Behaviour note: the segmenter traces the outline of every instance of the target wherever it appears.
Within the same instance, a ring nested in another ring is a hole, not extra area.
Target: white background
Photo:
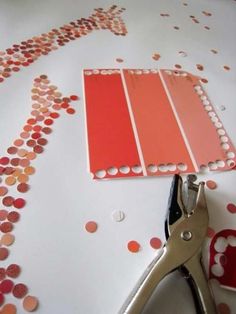
[[[31,190],[26,194],[27,205],[22,211],[21,221],[15,227],[16,242],[11,248],[10,257],[1,264],[18,263],[23,269],[18,281],[27,284],[32,295],[36,295],[41,302],[37,314],[116,314],[138,279],[157,252],[149,246],[150,238],[156,236],[164,239],[164,221],[171,177],[106,181],[93,181],[87,171],[86,140],[81,74],[83,68],[112,68],[121,66],[114,59],[124,58],[123,67],[140,68],[173,68],[176,63],[181,64],[185,70],[202,76],[210,80],[205,88],[232,141],[236,145],[235,103],[236,95],[235,83],[236,51],[235,38],[236,16],[236,2],[232,0],[212,0],[186,1],[189,6],[184,6],[182,1],[175,0],[117,1],[113,4],[106,0],[98,1],[67,0],[21,1],[0,0],[0,50],[4,50],[14,44],[59,27],[73,20],[89,16],[96,7],[108,8],[112,4],[120,5],[128,9],[122,14],[128,30],[127,36],[116,36],[107,30],[94,31],[89,35],[70,43],[47,56],[43,56],[28,68],[24,68],[0,85],[0,155],[4,155],[7,148],[18,135],[31,110],[31,91],[33,79],[40,74],[46,74],[65,96],[77,93],[81,98],[75,116],[62,115],[55,124],[44,153],[33,162],[37,172],[30,180]],[[221,173],[211,173],[197,176],[202,180],[213,179],[218,183],[218,189],[214,191],[206,190],[210,216],[210,226],[217,231],[227,228],[235,229],[236,216],[227,212],[225,208],[228,202],[236,203],[235,188],[236,171]],[[160,286],[153,305],[146,313],[195,313],[194,307],[188,287],[179,274],[169,276]],[[216,303],[225,302],[231,305],[232,313],[236,313],[235,292],[225,290],[215,285]],[[139,241],[143,249],[138,254],[131,254],[126,247],[128,241],[133,239]],[[98,221],[98,230],[94,235],[84,231],[84,224],[89,220]],[[126,219],[119,223],[112,221],[111,212],[118,209],[125,211]],[[8,295],[7,300],[16,303],[19,313],[24,313],[19,301]],[[196,63],[205,65],[204,73],[196,70]],[[161,53],[159,62],[152,59],[152,53]],[[195,15],[200,24],[193,23],[188,15]],[[203,10],[212,12],[211,18],[201,14]],[[181,50],[187,51],[187,57],[182,57],[177,53]],[[169,13],[171,17],[163,18],[159,13]],[[232,71],[225,71],[222,65],[229,65]],[[210,49],[217,49],[220,53],[213,55]],[[219,109],[222,104],[227,108],[224,112]],[[212,30],[206,31],[203,25],[208,25]],[[181,27],[178,31],[173,29],[175,25]]]

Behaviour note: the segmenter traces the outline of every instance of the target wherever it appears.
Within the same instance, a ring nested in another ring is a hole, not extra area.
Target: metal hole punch
[[[215,304],[201,263],[202,255],[202,246],[206,236],[209,219],[207,206],[204,191],[204,182],[196,183],[196,175],[189,175],[185,184],[179,175],[175,175],[171,187],[165,224],[166,242],[163,249],[163,254],[159,257],[155,257],[142,276],[119,312],[119,314],[141,314],[156,287],[167,274],[175,270],[179,270],[190,284],[194,298],[196,309],[196,313],[212,314],[217,313]]]

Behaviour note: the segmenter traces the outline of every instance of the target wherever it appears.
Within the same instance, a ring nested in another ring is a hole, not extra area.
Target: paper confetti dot
[[[230,308],[229,307],[226,303],[221,303],[217,305],[217,308],[219,312],[219,314],[230,314],[231,312]]]
[[[14,199],[14,198],[10,196],[7,196],[2,199],[2,204],[7,207],[9,207],[13,205]]]
[[[13,244],[15,240],[15,239],[14,235],[9,233],[7,233],[3,235],[0,242],[2,245],[9,246]]]
[[[17,189],[19,192],[24,193],[28,191],[29,189],[29,185],[27,183],[21,182],[23,183],[18,184]]]
[[[8,213],[8,211],[4,210],[0,210],[0,221],[4,221],[7,217]]]
[[[127,245],[128,250],[133,253],[137,253],[140,249],[140,245],[137,241],[131,240],[133,241],[129,241]]]
[[[203,71],[204,69],[203,65],[199,64],[196,65],[196,66],[199,71]]]
[[[26,311],[31,312],[35,310],[38,306],[38,301],[36,297],[28,295],[28,296],[25,297],[23,301],[23,306]]]
[[[122,58],[116,58],[116,62],[121,63],[124,61]]]
[[[7,194],[8,190],[6,187],[2,186],[0,188],[0,196],[5,196]]]
[[[150,246],[155,249],[160,249],[162,247],[162,243],[161,239],[157,238],[158,237],[154,237],[150,239]]]
[[[229,212],[234,214],[235,212],[236,214],[236,205],[232,203],[228,203],[230,204],[227,204],[227,209]]]
[[[16,306],[13,304],[8,303],[10,304],[5,304],[1,310],[1,314],[16,314],[17,312]]]
[[[15,264],[12,264],[8,266],[6,270],[7,277],[8,276],[12,278],[15,278],[19,276],[21,270],[20,269],[19,265]]]
[[[113,211],[112,214],[112,219],[117,222],[120,222],[124,220],[125,218],[125,214],[124,212],[120,210],[115,210],[117,211]]]
[[[13,223],[19,222],[18,221],[20,217],[20,214],[19,213],[15,211],[12,211],[8,213],[7,217],[8,221],[12,222]]]
[[[228,71],[230,70],[230,67],[225,65],[223,68]]]
[[[6,274],[5,268],[1,267],[0,270],[0,280],[1,282],[4,278],[5,280]]]
[[[215,181],[211,180],[207,180],[206,182],[206,186],[210,189],[212,190],[217,188],[217,183]]]
[[[14,200],[13,203],[14,207],[18,209],[20,209],[24,207],[26,202],[25,201],[25,200],[21,198],[18,198]]]
[[[2,281],[0,285],[0,290],[3,294],[10,293],[12,291],[14,284],[12,280],[6,279]]]
[[[25,297],[26,293],[27,295],[28,290],[27,286],[25,284],[19,283],[20,284],[16,284],[13,289],[12,294],[15,295],[13,296],[17,298],[21,298]]]
[[[0,227],[0,231],[3,233],[7,233],[12,231],[13,227],[12,223],[10,222],[5,222],[1,223]]]
[[[157,53],[154,53],[152,56],[153,60],[158,61],[161,57],[161,55]]]
[[[90,233],[93,233],[97,231],[97,227],[98,227],[96,222],[94,221],[90,221],[86,223],[85,226],[85,230]]]
[[[0,260],[4,260],[8,257],[9,253],[8,249],[7,249],[3,247],[4,248],[0,248]]]

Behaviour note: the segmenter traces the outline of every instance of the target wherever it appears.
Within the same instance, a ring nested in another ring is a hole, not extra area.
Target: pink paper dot
[[[236,205],[232,203],[227,204],[227,207],[226,207],[229,212],[232,213],[236,213]]]

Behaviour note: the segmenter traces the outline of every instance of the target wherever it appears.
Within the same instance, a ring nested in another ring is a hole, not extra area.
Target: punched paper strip
[[[127,69],[122,70],[114,69],[84,70],[84,84],[88,143],[89,169],[95,178],[107,178],[141,176],[158,176],[167,174],[197,172],[203,167],[207,167],[211,170],[226,170],[232,168],[235,164],[235,150],[232,144],[201,85],[198,77],[184,71]]]

